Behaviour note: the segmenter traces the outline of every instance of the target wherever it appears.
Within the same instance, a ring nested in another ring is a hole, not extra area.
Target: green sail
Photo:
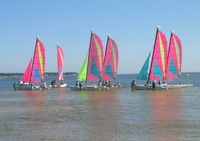
[[[88,56],[87,54],[84,60],[84,62],[82,66],[79,74],[77,78],[77,81],[86,81],[87,68],[88,60]]]
[[[140,72],[138,76],[137,77],[138,80],[147,80],[148,73],[149,63],[151,53],[150,52]]]

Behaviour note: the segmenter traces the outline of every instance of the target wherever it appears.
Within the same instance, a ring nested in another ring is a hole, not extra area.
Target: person
[[[76,82],[76,87],[80,86],[79,85],[79,82],[77,80]]]
[[[33,88],[37,88],[32,81],[31,86]]]
[[[43,88],[47,88],[46,82],[44,81],[43,80],[42,86]]]
[[[155,89],[156,85],[156,81],[154,80],[153,79],[152,85],[153,91]]]
[[[99,80],[98,85],[100,88],[102,85],[102,84],[101,80]]]
[[[63,85],[64,84],[64,80],[61,80],[61,83],[59,84]]]
[[[133,80],[131,83],[131,90],[134,90],[136,84],[136,80]]]
[[[108,83],[105,79],[105,86],[109,85],[108,84]]]
[[[102,84],[102,86],[105,86],[105,81],[103,79]]]
[[[57,83],[56,80],[53,81],[54,85],[58,84]]]
[[[110,80],[108,83],[108,87],[112,87],[112,84]]]
[[[117,84],[117,87],[121,87],[121,83],[119,81]]]
[[[80,91],[82,91],[83,87],[83,82],[80,82],[79,85]]]

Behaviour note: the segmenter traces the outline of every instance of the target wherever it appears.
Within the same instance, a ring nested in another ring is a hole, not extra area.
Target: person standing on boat
[[[136,84],[136,80],[133,80],[131,83],[131,90],[134,90]]]
[[[80,82],[79,85],[80,91],[82,91],[83,87],[83,82]]]
[[[156,85],[156,80],[153,80],[152,84],[152,88],[155,89]]]

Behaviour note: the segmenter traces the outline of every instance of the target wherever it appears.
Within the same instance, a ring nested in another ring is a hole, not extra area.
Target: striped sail
[[[103,67],[104,65],[103,76],[103,80],[115,80],[117,75],[118,65],[118,49],[117,45],[114,40],[113,40],[108,36],[106,48],[104,62]]]
[[[165,36],[162,32],[157,29],[157,30],[154,46],[152,58],[150,69],[149,78],[149,80],[164,80],[166,76],[166,70],[167,54],[167,41]]]
[[[25,72],[22,78],[22,81],[29,82],[31,73],[32,63],[32,57]]]
[[[63,73],[64,65],[64,53],[61,47],[57,45],[57,63],[58,67],[57,65],[58,69],[58,80],[64,80],[64,71]]]
[[[91,33],[91,36],[89,50],[88,62],[87,75],[87,80],[100,80],[102,79],[103,69],[103,57],[104,59],[103,51],[103,47],[101,39],[95,34],[93,33]]]
[[[41,41],[37,39],[36,42],[34,54],[33,59],[32,71],[31,73],[30,82],[40,82],[44,81],[45,64],[45,49],[43,43]]]
[[[181,42],[178,36],[174,35],[176,34],[171,33],[169,49],[168,55],[167,64],[166,79],[169,79],[180,78],[181,73],[182,61],[182,49]]]

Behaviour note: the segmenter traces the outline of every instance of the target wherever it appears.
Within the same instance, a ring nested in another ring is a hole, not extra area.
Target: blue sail
[[[137,77],[138,80],[147,80],[148,74],[149,63],[150,61],[149,62],[150,58],[151,52],[150,52],[141,70],[138,76]]]

